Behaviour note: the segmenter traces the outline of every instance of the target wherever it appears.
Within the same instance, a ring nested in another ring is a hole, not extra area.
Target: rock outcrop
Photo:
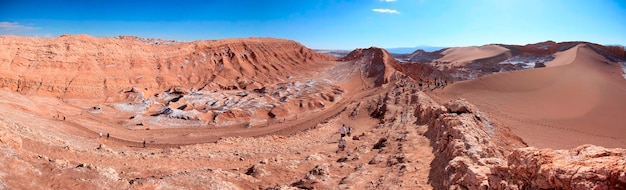
[[[256,38],[198,41],[183,43],[163,43],[153,40],[144,41],[129,37],[117,38],[98,38],[85,35],[66,35],[56,38],[34,38],[10,36],[0,37],[0,86],[25,94],[31,94],[65,98],[77,98],[102,99],[114,96],[120,92],[133,88],[143,89],[152,92],[156,92],[176,86],[199,89],[212,82],[223,89],[245,89],[256,82],[264,84],[277,82],[312,64],[335,59],[330,56],[317,53],[294,41],[268,38]]]
[[[500,188],[537,189],[626,189],[626,152],[622,149],[609,149],[593,145],[583,145],[576,148],[564,150],[539,149],[532,147],[517,149],[508,155],[508,163],[506,167],[494,168],[495,174],[490,182],[490,187]]]
[[[538,149],[534,147],[527,147],[521,139],[514,139],[518,143],[508,144],[503,142],[502,136],[507,136],[507,131],[500,128],[474,106],[464,100],[457,100],[448,102],[441,106],[422,93],[417,93],[419,104],[415,112],[418,124],[429,124],[429,129],[425,135],[429,137],[434,148],[435,158],[432,165],[440,168],[432,168],[430,175],[431,182],[435,188],[461,189],[622,189],[626,188],[626,149],[609,149],[592,145],[585,145],[569,150]]]
[[[361,66],[361,69],[363,77],[373,79],[374,85],[379,86],[389,83],[392,79],[402,68],[400,64],[396,61],[394,57],[385,50],[380,48],[375,47],[371,47],[366,49],[356,49],[348,54],[348,55],[340,59],[340,61],[353,61]]]
[[[431,182],[435,188],[441,188],[446,187],[450,189],[461,188],[477,189],[489,186],[489,177],[491,174],[491,168],[499,167],[506,163],[505,156],[514,146],[509,147],[500,145],[495,137],[497,136],[497,131],[487,117],[470,104],[462,100],[446,103],[447,107],[439,105],[422,93],[418,93],[418,98],[419,105],[415,112],[419,124],[428,124],[429,129],[425,135],[430,138],[437,158],[433,161],[438,168],[432,168],[431,173]],[[517,144],[524,144],[520,142]]]

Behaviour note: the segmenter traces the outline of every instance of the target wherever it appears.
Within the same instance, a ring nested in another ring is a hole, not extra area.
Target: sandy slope
[[[509,49],[503,47],[498,45],[487,45],[483,46],[475,46],[461,47],[449,48],[442,52],[443,56],[435,61],[442,62],[446,62],[451,63],[456,66],[460,66],[470,62],[476,60],[484,58],[493,57],[509,51]]]
[[[626,82],[619,74],[618,66],[591,50],[587,45],[582,44],[566,51],[558,53],[555,60],[546,64],[547,68],[535,69],[495,74],[468,81],[455,83],[444,90],[433,93],[439,96],[448,98],[455,97],[465,97],[486,111],[496,119],[508,125],[517,134],[532,146],[556,148],[569,148],[584,144],[594,144],[609,147],[626,147],[626,118],[622,115],[626,109]]]

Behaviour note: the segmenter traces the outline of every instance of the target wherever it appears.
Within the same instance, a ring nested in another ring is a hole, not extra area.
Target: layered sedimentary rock
[[[187,88],[203,88],[210,83],[218,88],[227,89],[244,89],[250,86],[257,87],[270,83],[274,83],[286,78],[303,68],[309,67],[313,64],[334,59],[330,56],[319,54],[294,41],[266,38],[259,38],[197,41],[185,43],[168,43],[152,40],[139,40],[131,37],[109,38],[99,38],[83,35],[65,35],[57,38],[33,38],[9,36],[0,37],[0,86],[22,93],[67,98],[105,99],[133,87],[151,92],[157,92],[177,86]]]

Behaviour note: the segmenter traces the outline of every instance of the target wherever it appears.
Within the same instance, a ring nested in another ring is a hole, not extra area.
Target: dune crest
[[[531,145],[542,147],[563,148],[571,148],[584,143],[591,143],[611,147],[626,147],[626,136],[619,132],[625,130],[623,123],[626,123],[624,117],[619,116],[620,110],[626,110],[626,101],[620,101],[626,99],[626,83],[620,75],[621,70],[618,64],[597,53],[588,44],[580,44],[570,49],[556,54],[556,58],[552,62],[546,62],[547,68],[533,69],[495,74],[457,83],[445,89],[442,93],[458,97],[463,97],[488,110],[497,118],[512,124],[511,128]],[[537,135],[537,130],[545,132]],[[582,135],[586,138],[577,138]]]
[[[444,56],[435,60],[441,62],[445,62],[453,64],[455,66],[460,66],[476,60],[485,58],[492,57],[509,52],[510,50],[501,46],[497,45],[487,45],[483,46],[477,46],[461,47],[451,48],[444,50],[441,54]]]

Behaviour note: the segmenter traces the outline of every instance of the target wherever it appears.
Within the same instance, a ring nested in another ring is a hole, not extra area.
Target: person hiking
[[[103,137],[102,136],[102,132],[100,130],[99,134],[99,138]]]
[[[106,136],[107,140],[108,140],[110,136],[110,134],[108,132]]]
[[[352,127],[350,126],[348,126],[347,132],[347,136],[350,137],[352,132]]]
[[[146,142],[144,138],[143,143],[143,148],[146,148]]]
[[[342,140],[341,138],[338,144],[338,150],[335,152],[338,153],[345,150],[346,146],[346,140],[342,138]]]
[[[346,129],[345,124],[342,124],[341,128],[340,126],[340,134],[341,138],[339,139],[343,139],[345,137],[346,133]]]

